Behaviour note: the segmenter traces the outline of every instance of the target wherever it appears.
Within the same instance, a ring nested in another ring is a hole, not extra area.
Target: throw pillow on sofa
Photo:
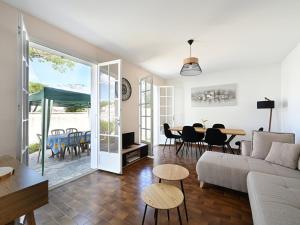
[[[293,169],[295,169],[298,167],[298,163],[300,154],[300,145],[298,144],[292,144],[276,142],[273,142],[270,151],[267,156],[265,160],[270,162],[276,164]]]
[[[252,152],[251,157],[255,158],[262,159],[264,160],[267,156],[270,150],[272,143],[272,142],[276,142],[289,143],[294,144],[295,142],[295,135],[292,133],[281,133],[267,132],[263,132],[253,131],[252,146]]]

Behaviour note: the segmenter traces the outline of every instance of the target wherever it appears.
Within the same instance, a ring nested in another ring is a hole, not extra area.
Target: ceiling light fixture
[[[195,40],[191,39],[187,41],[190,46],[190,57],[185,59],[184,58],[183,64],[184,64],[180,72],[181,75],[184,76],[194,76],[199,75],[203,72],[202,71],[198,63],[198,58],[194,57],[191,57],[191,46]]]

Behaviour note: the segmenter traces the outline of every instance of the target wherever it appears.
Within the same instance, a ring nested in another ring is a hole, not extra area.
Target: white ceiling
[[[199,63],[205,73],[240,67],[245,67],[280,62],[300,40],[300,0],[294,0],[150,0],[62,0],[5,0],[5,2],[23,10],[28,13],[44,20],[98,46],[122,57],[156,74],[166,78],[175,76],[179,76],[183,58],[187,57],[189,52],[186,40],[193,38],[197,40],[193,46],[193,55],[199,57]]]

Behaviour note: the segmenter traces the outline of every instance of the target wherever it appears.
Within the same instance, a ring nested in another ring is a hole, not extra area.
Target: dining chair
[[[66,133],[72,133],[77,132],[79,131],[75,128],[67,128],[66,131]]]
[[[170,147],[172,139],[174,139],[175,145],[175,149],[176,147],[176,141],[182,138],[181,137],[180,135],[176,135],[174,134],[169,130],[170,128],[169,124],[165,123],[163,125],[164,129],[164,133],[166,138],[163,150],[163,152],[165,148],[167,143],[167,140],[170,139],[170,143],[169,148],[170,150]]]
[[[197,132],[197,134],[200,146],[202,147],[205,145],[203,144],[205,133],[203,133]],[[193,126],[195,128],[200,127],[198,128],[203,128],[204,127],[203,124],[199,123],[194,123]]]
[[[203,128],[204,127],[203,124],[199,123],[195,123],[194,122],[193,127],[199,127]]]
[[[196,156],[198,159],[198,150],[200,155],[201,155],[201,148],[199,142],[199,138],[198,134],[193,126],[184,126],[182,130],[182,133],[181,138],[183,142],[183,147],[186,151],[186,155],[187,155],[190,148],[191,148],[191,156],[192,154],[193,144],[195,144],[199,147],[197,148],[196,149]],[[182,149],[182,153],[183,155],[183,151]],[[186,146],[186,150],[185,148]]]
[[[73,159],[73,150],[75,154],[75,156],[81,157],[80,150],[80,141],[83,135],[83,133],[81,132],[72,132],[74,133],[69,133],[67,139],[67,144],[64,149],[63,155],[63,159],[65,155],[65,151],[67,150],[69,151],[71,155],[71,159]]]
[[[65,130],[63,129],[53,129],[52,131],[51,129],[51,134],[54,135],[56,135],[65,134]]]
[[[39,163],[40,154],[42,149],[42,135],[41,134],[37,134],[37,135],[39,142],[39,150],[38,154],[37,163]],[[46,145],[46,150],[49,149],[51,150],[51,157],[54,157],[55,155],[49,145]]]
[[[224,135],[219,129],[215,128],[208,128],[206,131],[205,140],[203,140],[207,143],[208,147],[208,150],[211,151],[213,146],[221,146],[223,150],[223,152],[226,152],[226,147],[225,149],[226,143],[227,138],[225,134],[225,137]]]
[[[222,124],[216,123],[218,124],[213,124],[212,128],[223,129],[225,129],[225,125],[223,124]],[[227,141],[227,135],[225,134],[221,134],[225,137],[223,138],[226,138]]]
[[[212,128],[223,128],[224,130],[225,127],[225,125],[223,124],[216,123],[218,124],[213,124]]]

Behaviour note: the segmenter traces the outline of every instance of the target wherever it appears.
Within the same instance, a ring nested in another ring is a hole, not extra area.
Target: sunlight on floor
[[[74,158],[72,161],[68,154],[64,160],[60,160],[57,158],[50,158],[50,151],[47,151],[45,158],[45,178],[49,180],[49,187],[52,187],[68,181],[75,178],[87,173],[93,171],[90,167],[90,156],[87,155],[87,153],[82,153],[80,158]],[[29,167],[37,171],[40,175],[42,172],[42,167],[41,160],[37,163],[38,152],[36,152],[29,155]]]

